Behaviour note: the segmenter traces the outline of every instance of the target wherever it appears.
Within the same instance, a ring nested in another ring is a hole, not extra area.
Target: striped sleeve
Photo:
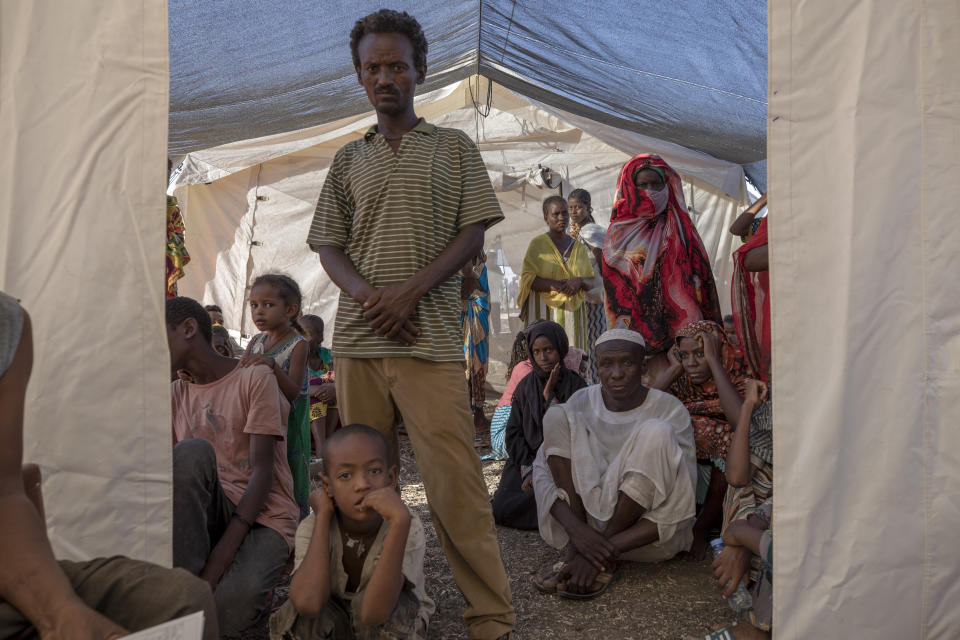
[[[472,224],[483,223],[487,230],[505,218],[492,186],[488,173],[478,149],[465,133],[457,131],[460,150],[460,159],[462,175],[459,212],[457,218],[457,231]]]
[[[320,194],[308,235],[307,242],[313,251],[318,251],[320,246],[331,246],[346,250],[349,239],[349,231],[352,212],[343,184],[344,156],[346,148],[342,148],[337,153],[331,165]]]

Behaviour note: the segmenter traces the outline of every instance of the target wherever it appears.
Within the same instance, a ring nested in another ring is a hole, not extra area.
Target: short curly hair
[[[165,318],[167,326],[172,329],[177,327],[188,318],[193,318],[198,325],[198,329],[208,344],[212,339],[212,324],[208,312],[196,300],[186,297],[175,297],[165,300]]]
[[[360,61],[358,47],[360,40],[366,35],[373,33],[395,33],[407,36],[413,47],[413,53],[414,67],[419,70],[426,68],[426,61],[428,46],[424,33],[418,21],[407,13],[386,9],[382,9],[357,20],[350,34],[350,48],[355,68],[360,68]]]

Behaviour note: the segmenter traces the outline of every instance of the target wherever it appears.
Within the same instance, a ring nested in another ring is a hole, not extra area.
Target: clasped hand
[[[421,331],[412,323],[411,318],[416,312],[416,307],[419,297],[403,284],[386,286],[373,291],[362,304],[364,317],[376,334],[406,345],[413,345]]]
[[[726,544],[711,566],[712,566],[719,588],[724,589],[723,597],[728,598],[732,595],[749,570],[752,555],[749,549],[738,545]]]
[[[599,570],[612,569],[618,555],[617,547],[601,534],[585,523],[579,522],[580,526],[572,527],[568,534],[572,545],[583,558]]]

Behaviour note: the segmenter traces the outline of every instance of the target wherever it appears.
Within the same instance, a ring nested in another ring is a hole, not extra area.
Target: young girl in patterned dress
[[[300,327],[297,321],[302,305],[302,298],[298,284],[288,276],[276,274],[266,274],[255,279],[249,297],[251,313],[254,323],[261,332],[252,338],[241,361],[241,366],[264,364],[272,368],[280,389],[291,405],[287,428],[287,457],[294,483],[294,496],[300,508],[301,519],[308,514],[310,440],[308,383],[306,367],[308,354],[307,341],[298,333]]]

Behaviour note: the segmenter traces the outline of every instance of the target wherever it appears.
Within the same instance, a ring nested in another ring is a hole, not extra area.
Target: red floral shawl
[[[612,327],[621,319],[628,319],[629,328],[642,334],[649,348],[657,353],[671,347],[677,330],[691,322],[703,319],[721,322],[721,312],[713,274],[701,239],[686,210],[680,176],[661,158],[653,154],[642,154],[631,159],[622,169],[619,177],[610,226],[604,243],[602,268],[606,293],[607,313]],[[660,215],[654,214],[654,204],[635,186],[632,173],[646,166],[659,168],[665,173],[669,197],[667,208]]]
[[[753,236],[733,254],[734,270],[731,292],[733,317],[737,335],[747,361],[760,378],[766,382],[770,382],[771,344],[769,271],[751,272],[744,269],[744,260],[747,253],[753,249],[767,244],[767,218],[763,218]]]

